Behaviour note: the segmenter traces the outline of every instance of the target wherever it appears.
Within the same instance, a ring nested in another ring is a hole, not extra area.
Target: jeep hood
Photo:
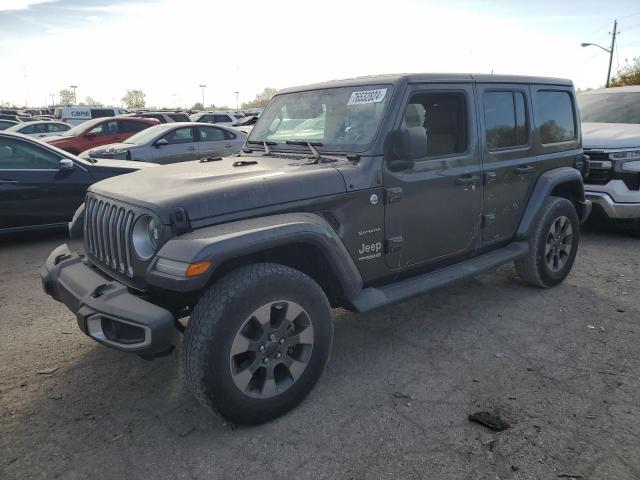
[[[583,148],[600,148],[604,149],[627,148],[640,147],[640,124],[604,123],[596,123],[586,122],[581,124],[582,130],[582,138]]]
[[[220,215],[243,211],[346,192],[346,186],[342,176],[332,163],[305,165],[300,163],[305,159],[294,160],[276,157],[256,156],[230,156],[218,161],[201,162],[196,160],[141,170],[124,176],[105,180],[91,186],[90,191],[152,210],[161,216],[163,223],[169,223],[170,213],[177,207],[183,207],[187,212],[191,221],[196,222]]]

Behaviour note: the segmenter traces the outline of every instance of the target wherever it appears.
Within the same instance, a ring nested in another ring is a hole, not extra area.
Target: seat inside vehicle
[[[425,130],[428,139],[427,152],[427,157],[451,155],[464,152],[466,141],[465,109],[464,97],[459,93],[436,94],[424,93],[414,95],[406,109],[403,124],[405,128],[421,126]]]

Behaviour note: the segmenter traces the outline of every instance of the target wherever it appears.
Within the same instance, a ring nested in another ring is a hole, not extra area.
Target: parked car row
[[[83,152],[80,156],[88,158],[102,158],[123,159],[166,164],[206,158],[224,157],[237,152],[242,148],[247,136],[242,132],[221,126],[194,122],[180,122],[157,125],[144,130],[120,143],[113,143],[94,148]]]
[[[25,122],[14,120],[0,120],[0,129],[45,141],[51,146],[79,156],[91,165],[94,159],[129,160],[148,163],[165,164],[208,158],[224,157],[240,151],[259,116],[259,111],[254,115],[232,112],[221,111],[199,112],[190,117],[201,121],[192,121],[184,111],[143,111],[126,113],[118,109],[96,109],[88,107],[60,107],[55,114],[78,118],[82,116],[98,117],[79,123],[73,129],[70,121],[45,120]],[[576,96],[582,123],[583,148],[589,157],[589,172],[585,178],[586,195],[593,203],[594,207],[590,222],[622,227],[640,235],[640,87],[623,87],[596,90],[585,92]],[[325,119],[324,113],[307,119],[285,119],[268,140],[276,142],[286,140],[321,142]],[[5,149],[3,160],[5,167],[12,160]],[[2,110],[3,115],[19,115],[18,111]],[[119,113],[108,117],[101,117],[105,113]]]

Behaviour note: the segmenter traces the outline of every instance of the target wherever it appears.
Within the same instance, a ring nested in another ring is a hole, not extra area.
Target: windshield
[[[380,127],[386,107],[392,92],[392,86],[374,86],[344,87],[282,94],[274,97],[263,112],[249,139],[254,142],[271,141],[279,144],[288,141],[306,141],[319,142],[323,150],[362,151],[369,147]]]
[[[161,131],[167,131],[170,129],[163,125],[157,125],[145,129],[123,141],[123,143],[137,145],[137,146],[144,145],[156,138]]]
[[[615,123],[640,124],[640,92],[630,92],[628,93],[609,93],[587,94],[578,95],[577,97],[580,113],[581,122]]]
[[[65,136],[76,136],[82,134],[86,130],[94,125],[99,123],[105,119],[99,117],[98,119],[90,120],[84,122],[60,134],[60,135]]]

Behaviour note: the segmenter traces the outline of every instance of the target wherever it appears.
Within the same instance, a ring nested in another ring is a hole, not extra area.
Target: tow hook
[[[91,297],[96,298],[98,298],[102,296],[105,290],[107,290],[111,285],[107,283],[104,283],[95,288],[95,290],[91,293]]]

